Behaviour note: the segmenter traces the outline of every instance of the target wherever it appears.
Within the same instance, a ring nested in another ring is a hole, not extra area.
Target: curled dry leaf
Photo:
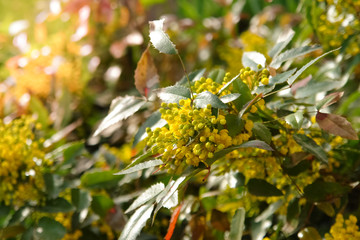
[[[147,97],[149,89],[159,82],[159,77],[153,60],[150,54],[149,49],[149,45],[143,53],[137,65],[134,78],[135,78],[135,85],[137,89],[140,93],[146,97]]]
[[[316,116],[316,120],[320,127],[324,130],[335,135],[336,135],[352,140],[358,140],[358,138],[357,134],[350,124],[347,120],[347,119],[341,116],[333,114],[329,114],[318,112]]]

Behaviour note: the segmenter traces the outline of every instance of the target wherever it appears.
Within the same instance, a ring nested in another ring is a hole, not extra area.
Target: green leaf
[[[246,212],[244,208],[241,208],[237,209],[233,218],[232,219],[230,229],[229,239],[234,240],[241,240],[245,226],[245,216]]]
[[[302,125],[304,120],[303,113],[299,111],[292,114],[288,115],[285,117],[285,121],[295,129],[300,129]]]
[[[146,129],[146,128],[150,127],[152,131],[153,130],[157,128],[160,128],[166,125],[167,123],[167,121],[161,118],[161,113],[158,111],[156,111],[151,114],[144,123],[139,129],[134,138],[133,144],[133,148],[135,146],[147,136]]]
[[[137,98],[133,96],[127,96],[123,97],[118,97],[113,100],[111,104],[109,114],[106,116],[97,129],[94,134],[95,137],[105,130],[110,127],[129,117],[139,110],[146,102],[142,99]]]
[[[26,229],[25,230],[24,226],[18,225],[14,225],[12,226],[8,226],[0,229],[0,235],[1,239],[12,239],[16,237],[18,235],[23,233]]]
[[[52,213],[65,212],[69,212],[74,210],[74,208],[68,201],[63,198],[59,198],[61,197],[54,199],[46,201],[44,205],[38,208],[38,211],[43,212]]]
[[[327,107],[340,100],[341,97],[343,96],[344,92],[335,92],[326,96],[320,101],[316,104],[316,109],[319,110],[323,108]]]
[[[266,59],[264,55],[258,52],[254,51],[250,52],[244,52],[242,56],[242,65],[245,67],[249,67],[256,72],[260,70],[258,67],[259,63],[262,67],[265,67]]]
[[[81,185],[86,188],[93,189],[112,188],[117,186],[119,181],[124,177],[120,175],[121,176],[114,175],[115,171],[113,170],[112,170],[110,171],[89,172],[87,172],[81,176]]]
[[[66,232],[66,228],[60,223],[50,218],[46,217],[42,217],[39,221],[35,233],[36,238],[34,239],[49,240],[54,240],[61,239],[65,236]]]
[[[202,76],[203,77],[206,70],[207,69],[199,69],[201,70],[196,70],[194,71],[189,74],[188,73],[188,77],[190,81],[190,82],[199,80]],[[188,82],[186,75],[184,76],[177,82],[176,82],[175,86],[180,85],[186,85]]]
[[[314,227],[307,227],[303,229],[298,233],[298,235],[300,240],[322,240],[322,238],[318,232]]]
[[[126,213],[128,213],[134,210],[147,203],[152,204],[155,202],[155,198],[163,191],[164,191],[165,187],[163,183],[156,183],[149,188],[144,191],[130,206],[125,212]]]
[[[160,20],[151,21],[149,22],[150,30],[150,40],[153,45],[159,52],[167,54],[178,54],[178,52],[175,46],[171,41],[168,35],[164,32],[163,27],[164,19],[160,19]]]
[[[303,98],[307,97],[312,96],[320,92],[324,92],[332,90],[339,87],[339,82],[332,82],[328,81],[318,82],[312,81],[307,84],[307,85],[296,90],[295,97],[296,98]]]
[[[130,168],[125,169],[120,171],[120,172],[115,173],[115,175],[122,175],[130,173],[139,171],[145,169],[147,169],[153,167],[158,166],[164,163],[160,160],[151,160],[149,161],[145,161],[147,162],[140,163]]]
[[[301,161],[296,165],[292,167],[287,167],[283,166],[283,168],[284,172],[291,176],[296,176],[300,174],[300,173],[305,171],[309,169],[311,165],[309,161],[308,160],[304,160],[302,161]]]
[[[328,161],[326,153],[314,140],[307,136],[302,134],[294,134],[293,137],[296,142],[303,148],[303,150],[313,154],[315,157],[322,161],[322,162],[327,163]]]
[[[273,215],[284,203],[284,201],[283,200],[279,200],[269,205],[267,209],[266,209],[258,216],[253,220],[256,222],[260,222],[267,219]]]
[[[262,196],[266,197],[275,196],[281,196],[283,195],[282,191],[281,191],[273,185],[262,179],[253,178],[249,180],[247,185],[249,193],[256,196]]]
[[[91,197],[89,193],[89,192],[86,191],[81,189],[75,188],[73,189],[71,189],[71,198],[72,204],[76,207],[78,211],[80,211],[89,207],[91,202]]]
[[[229,107],[221,101],[217,96],[208,91],[204,91],[204,92],[199,93],[196,97],[194,101],[196,107],[199,108],[206,108],[208,104],[212,104],[210,105],[214,108],[226,109]]]
[[[241,98],[236,99],[234,102],[235,105],[238,110],[241,110],[244,105],[253,99],[253,97],[247,85],[239,79],[237,79],[233,81],[234,94],[235,93],[239,93],[241,96]]]
[[[270,92],[274,89],[277,84],[280,84],[286,82],[291,75],[293,75],[296,70],[297,69],[292,69],[288,71],[287,71],[270,78],[269,80],[269,84],[267,85],[263,85],[256,88],[255,93],[261,94],[259,93],[261,93],[265,94]]]
[[[288,84],[291,85],[292,85],[295,80],[310,66],[318,60],[323,57],[326,56],[326,55],[338,50],[339,49],[341,48],[338,48],[327,52],[316,58],[312,60],[301,68],[301,69],[296,72],[295,75],[294,75],[288,79]]]
[[[238,93],[233,93],[231,94],[225,95],[220,97],[220,99],[224,104],[225,102],[225,104],[233,101],[240,97],[240,94]]]
[[[218,95],[219,95],[233,83],[239,78],[240,74],[238,74],[229,81],[221,88],[217,94]],[[241,94],[239,91],[240,95],[241,95]]]
[[[255,122],[252,130],[256,137],[262,140],[268,144],[270,144],[271,140],[272,140],[272,136],[270,130],[263,124],[259,122]]]
[[[322,47],[320,46],[305,46],[301,47],[295,48],[285,51],[285,52],[280,54],[272,60],[271,64],[270,62],[270,67],[276,68],[276,69],[280,67],[282,63],[286,61],[291,59],[296,58],[314,51],[319,49]]]
[[[154,146],[156,147],[154,147],[143,154],[134,159],[131,163],[124,168],[124,170],[128,169],[137,165],[142,162],[143,162],[153,155],[153,152],[157,152],[158,147]]]
[[[169,103],[177,103],[182,99],[187,99],[191,98],[191,94],[189,88],[179,85],[174,85],[176,86],[172,86],[165,88],[161,89],[157,94],[160,99],[164,102]]]
[[[216,161],[218,159],[225,156],[227,154],[231,152],[240,148],[258,148],[270,151],[273,151],[273,149],[266,143],[262,141],[258,140],[252,140],[239,145],[238,145],[227,148],[224,149],[214,153],[214,157],[210,159],[207,159],[207,164],[210,165]]]
[[[294,219],[298,217],[300,213],[299,198],[295,198],[291,200],[287,208],[287,217],[286,215],[287,222],[289,222]]]
[[[111,208],[113,208],[114,204],[113,200],[107,196],[103,195],[96,195],[92,197],[91,205],[91,209],[97,214],[102,217],[106,216],[106,215]]]
[[[335,182],[325,182],[319,179],[312,183],[313,184],[307,185],[304,189],[304,195],[309,201],[314,202],[318,202],[323,201],[337,197],[339,197],[348,192],[348,191],[352,189],[348,186],[343,186],[339,183]]]
[[[318,203],[317,202],[316,207],[319,209],[323,212],[330,217],[334,217],[335,215],[335,210],[332,204],[328,202],[321,202],[323,203]]]
[[[319,124],[320,128],[332,134],[340,136],[347,139],[354,140],[358,140],[358,136],[356,132],[352,127],[350,123],[347,119],[341,116],[333,114],[329,114],[318,112],[317,111],[316,118],[316,122]]]
[[[212,70],[208,75],[208,78],[211,78],[213,81],[218,83],[221,84],[225,76],[226,72],[222,69],[216,69]]]
[[[276,58],[279,53],[285,48],[292,39],[294,37],[295,33],[292,29],[289,29],[285,32],[281,33],[281,34],[277,40],[277,41],[274,47],[269,51],[268,55],[272,58]]]
[[[243,129],[245,124],[244,120],[243,120],[236,115],[231,114],[227,114],[225,117],[227,125],[227,130],[228,128],[229,134],[232,138],[233,137],[239,134],[240,134]]]
[[[140,233],[142,229],[145,225],[147,221],[151,216],[154,206],[153,204],[147,204],[142,206],[138,209],[135,212],[130,218],[124,228],[118,240],[135,240],[136,238]]]
[[[85,148],[85,146],[84,141],[78,141],[76,142],[72,142],[68,147],[64,149],[63,153],[64,159],[64,164],[67,163],[72,163],[76,158],[76,157],[80,155]]]
[[[29,106],[30,110],[37,115],[37,122],[39,122],[42,126],[42,128],[47,128],[49,124],[49,115],[48,111],[41,101],[36,97],[33,94],[30,99]]]

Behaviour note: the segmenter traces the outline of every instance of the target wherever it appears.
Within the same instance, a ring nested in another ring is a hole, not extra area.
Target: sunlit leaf
[[[300,69],[292,76],[288,79],[288,84],[291,85],[292,85],[295,80],[310,66],[321,58],[333,52],[338,50],[339,49],[341,48],[338,48],[330,51],[329,51],[314,59],[309,62]]]
[[[218,96],[215,95],[208,91],[204,91],[204,92],[199,93],[196,97],[194,101],[196,107],[199,108],[206,108],[208,104],[212,104],[210,105],[215,108],[226,109],[228,108],[228,106],[220,100]]]
[[[296,142],[306,151],[313,154],[314,156],[323,162],[326,163],[328,162],[328,159],[325,151],[311,138],[305,135],[301,134],[294,134],[293,137]]]
[[[316,107],[319,111],[321,108],[325,108],[340,100],[344,93],[345,92],[334,92],[324,97],[324,99],[323,99],[316,104]]]
[[[269,205],[260,215],[256,217],[254,221],[257,222],[259,222],[265,220],[274,214],[284,203],[284,201],[283,200],[279,200]]]
[[[279,53],[285,48],[292,39],[294,37],[295,33],[292,29],[289,29],[285,32],[281,33],[281,34],[277,40],[277,41],[274,47],[269,51],[268,55],[272,58],[276,58]]]
[[[239,78],[240,74],[238,74],[229,81],[221,88],[217,94],[218,95],[219,95],[226,89],[235,81]],[[241,96],[241,92],[237,92],[240,94]]]
[[[171,86],[166,88],[160,89],[160,90],[157,95],[163,102],[168,103],[177,103],[182,99],[187,99],[191,98],[191,94],[189,89],[185,87],[180,85],[175,85],[177,86]]]
[[[285,121],[295,129],[300,129],[303,123],[304,119],[303,113],[299,111],[292,114],[288,115],[285,117]]]
[[[136,68],[134,77],[135,81],[135,85],[137,89],[140,93],[146,97],[148,96],[148,93],[151,88],[159,82],[159,78],[156,67],[152,58],[150,54],[149,47],[149,45],[143,53],[138,63],[137,64],[137,68]]]
[[[304,46],[302,47],[295,48],[285,51],[285,52],[280,54],[276,57],[274,58],[270,64],[271,67],[276,68],[276,69],[280,67],[282,63],[288,60],[299,57],[314,51],[319,49],[322,47],[318,46]]]
[[[106,116],[97,129],[94,134],[95,137],[105,130],[110,127],[129,117],[139,110],[146,102],[142,99],[137,98],[133,96],[126,96],[124,97],[118,97],[113,100],[110,107],[110,111],[108,115]]]
[[[155,200],[155,199],[165,188],[164,184],[162,183],[156,183],[149,188],[144,191],[131,205],[126,211],[125,213],[128,213],[138,208],[144,204],[148,202],[153,199]]]
[[[245,227],[245,216],[246,212],[244,208],[241,208],[237,209],[233,218],[232,219],[230,229],[230,236],[229,234],[230,239],[235,240],[240,240],[242,239],[243,231]]]
[[[164,32],[163,27],[164,19],[160,19],[162,20],[149,21],[150,31],[150,40],[153,45],[159,52],[167,54],[178,54],[177,50],[175,46],[171,41],[168,35]]]
[[[136,238],[140,233],[142,229],[145,225],[147,221],[151,216],[151,214],[154,208],[154,204],[146,204],[137,209],[135,212],[130,218],[124,228],[118,240],[135,240]]]
[[[231,102],[235,100],[240,97],[240,94],[238,93],[232,93],[234,94],[230,94],[222,96],[220,98],[221,101],[226,104],[227,103]]]
[[[296,91],[295,98],[303,98],[307,97],[312,96],[320,92],[324,92],[329,91],[335,89],[339,87],[339,83],[337,82],[333,82],[327,81],[319,82],[311,81],[310,83],[305,86],[297,89]]]
[[[160,160],[151,160],[149,161],[143,162],[136,165],[130,168],[125,169],[117,173],[114,174],[116,175],[122,175],[138,171],[152,167],[158,166],[164,163]]]
[[[249,180],[247,185],[249,193],[256,196],[262,196],[266,197],[273,196],[281,196],[283,195],[282,191],[281,191],[273,185],[262,179],[254,178],[253,178]]]
[[[91,172],[87,172],[81,176],[81,185],[86,188],[93,189],[111,188],[117,186],[119,181],[124,177],[120,175],[121,176],[114,175],[115,171],[111,170],[112,171],[103,171]]]
[[[335,210],[332,204],[328,202],[320,202],[322,203],[318,203],[317,202],[316,207],[319,209],[323,212],[330,217],[334,217],[335,213]]]
[[[316,115],[316,121],[322,129],[332,134],[336,135],[352,140],[358,140],[358,136],[356,132],[352,127],[350,123],[347,119],[341,116],[333,114],[330,114],[318,112]]]
[[[258,67],[259,63],[262,67],[265,67],[266,59],[264,55],[260,53],[253,51],[251,52],[244,52],[242,58],[242,63],[244,67],[249,67],[253,70],[255,71],[259,71]]]

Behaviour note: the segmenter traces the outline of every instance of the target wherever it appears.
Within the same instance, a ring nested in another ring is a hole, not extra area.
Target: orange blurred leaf
[[[324,130],[335,135],[336,135],[352,140],[358,140],[358,138],[357,134],[350,124],[347,120],[347,119],[341,116],[333,114],[329,114],[318,112],[316,116],[316,120],[320,127]]]
[[[170,222],[166,236],[163,238],[166,240],[170,240],[173,234],[175,227],[177,221],[179,216],[182,205],[178,205],[180,206],[177,206],[173,213],[171,217]]]
[[[137,67],[135,71],[135,85],[137,89],[140,93],[146,97],[149,89],[157,83],[159,82],[159,77],[157,73],[157,70],[154,63],[149,51],[149,45],[146,50],[143,53],[137,65]]]

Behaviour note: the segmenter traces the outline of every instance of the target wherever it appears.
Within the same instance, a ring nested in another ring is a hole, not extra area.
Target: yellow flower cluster
[[[219,110],[217,116],[213,115],[212,111],[212,107],[209,103],[205,108],[195,108],[191,99],[183,99],[176,103],[162,103],[160,111],[161,117],[167,121],[168,126],[158,128],[153,131],[149,128],[146,129],[148,135],[145,140],[148,146],[153,146],[154,153],[161,154],[161,158],[165,165],[169,170],[174,166],[180,172],[188,165],[198,166],[201,161],[206,164],[206,160],[214,157],[214,153],[228,147],[241,144],[249,139],[252,135],[253,122],[247,118],[248,113],[243,116],[244,123],[244,128],[242,132],[235,136],[230,136],[225,115],[225,111]],[[200,93],[203,91],[209,91],[216,94],[228,80],[229,75],[227,74],[222,85],[215,82],[211,79],[202,78],[194,83],[194,93]],[[225,90],[222,94],[227,94],[231,91]]]
[[[360,42],[360,35],[356,33],[360,32],[360,21],[358,17],[360,13],[360,0],[318,0],[318,2],[323,2],[320,6],[322,7],[323,11],[319,18],[318,27],[318,32],[319,38],[323,46],[327,49],[333,49],[343,45],[344,41],[349,40],[346,52],[354,56],[360,52],[360,48],[358,43]]]
[[[265,67],[262,71],[256,72],[248,67],[240,70],[240,79],[246,84],[247,84],[250,90],[254,89],[254,87],[259,85],[260,81],[263,85],[268,85],[269,83],[269,72]],[[261,65],[257,67],[261,68]]]
[[[11,123],[7,124],[0,123],[0,202],[4,201],[6,205],[20,206],[29,201],[40,201],[42,197],[41,192],[44,186],[43,178],[41,170],[45,163],[44,157],[45,153],[41,150],[41,141],[37,140],[32,130],[34,126],[34,121],[29,117],[24,117],[12,121]]]
[[[357,219],[355,216],[351,215],[345,221],[341,213],[336,216],[336,221],[334,225],[330,228],[330,233],[325,234],[325,240],[355,240],[360,239],[360,233],[359,228],[356,223],[357,223]]]
[[[59,212],[61,213],[57,213],[55,217],[55,220],[62,224],[67,230],[67,232],[63,238],[61,239],[64,240],[76,240],[80,238],[83,235],[81,230],[77,229],[75,231],[71,232],[69,232],[72,228],[71,220],[72,218],[73,212],[69,213],[63,213]]]

